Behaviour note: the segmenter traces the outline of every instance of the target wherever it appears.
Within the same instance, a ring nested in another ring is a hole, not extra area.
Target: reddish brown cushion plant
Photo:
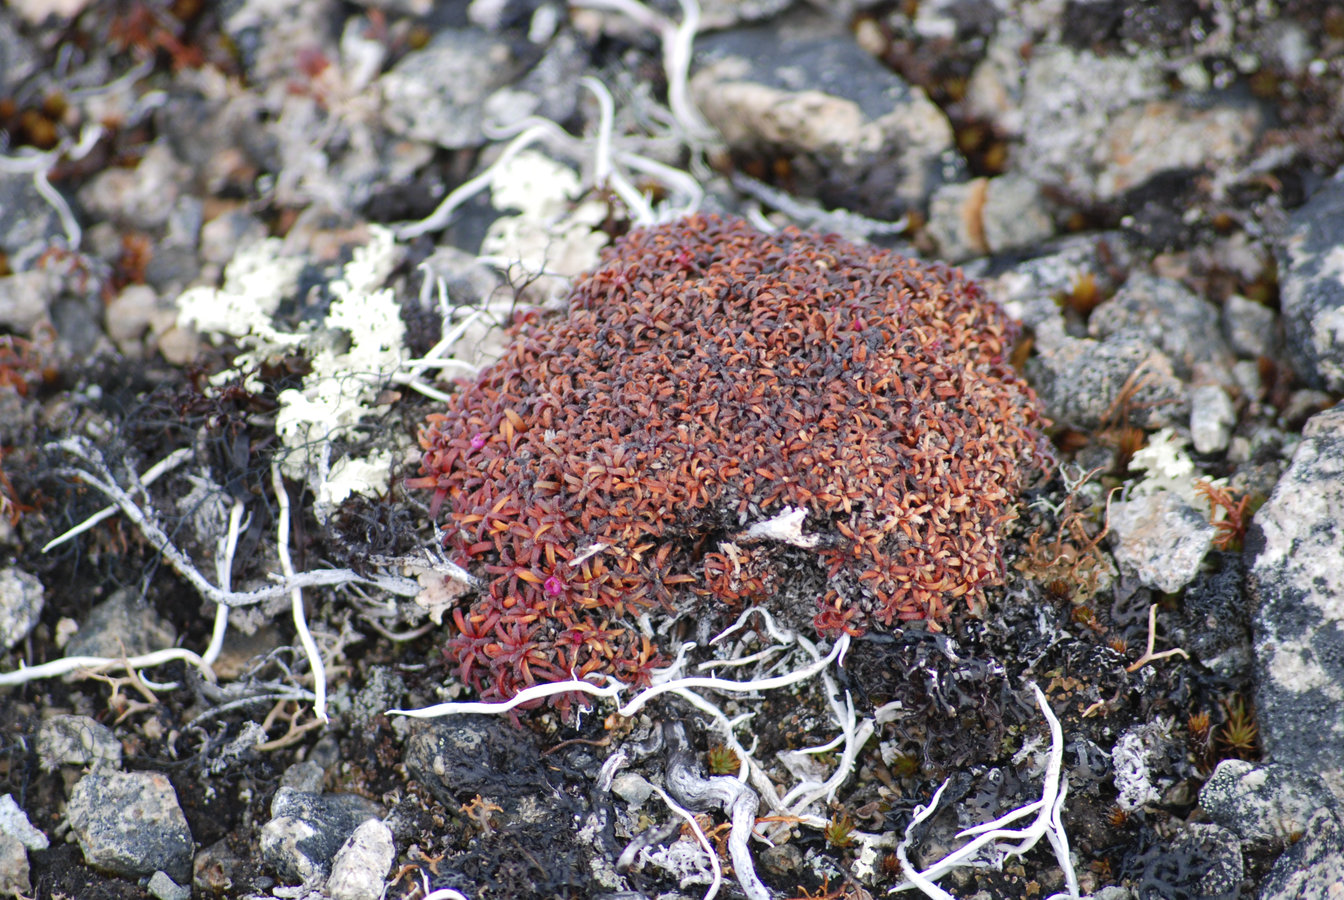
[[[446,503],[445,542],[455,560],[484,579],[487,587],[455,612],[448,652],[463,678],[488,697],[504,698],[533,683],[607,674],[635,683],[646,679],[659,651],[634,622],[640,613],[771,601],[785,557],[796,571],[801,554],[816,576],[807,614],[821,632],[860,631],[908,620],[945,621],[952,598],[979,607],[985,587],[1001,581],[1000,535],[1024,478],[1048,461],[1035,396],[1005,362],[1017,329],[976,285],[945,266],[920,264],[880,249],[790,229],[765,235],[739,220],[699,216],[630,234],[607,249],[600,267],[576,282],[566,314],[522,325],[508,354],[460,392],[421,434],[423,476],[408,483],[434,491],[433,510]],[[726,543],[734,533],[789,506],[807,509],[806,531],[822,538],[814,552],[770,543]]]

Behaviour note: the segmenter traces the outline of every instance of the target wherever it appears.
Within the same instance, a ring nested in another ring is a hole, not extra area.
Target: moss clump
[[[793,507],[807,510],[806,529],[818,542],[805,555],[816,574],[815,623],[820,631],[859,630],[911,620],[945,621],[951,599],[976,607],[1001,576],[1000,533],[1024,479],[1048,459],[1035,397],[1006,362],[1017,329],[977,286],[946,266],[921,264],[880,249],[790,229],[767,235],[738,220],[702,216],[632,233],[606,249],[601,266],[575,283],[566,314],[519,326],[509,353],[462,390],[422,433],[422,475],[409,484],[434,491],[434,510],[446,505],[445,543],[459,563],[484,578],[487,586],[455,612],[449,653],[463,676],[489,696],[508,697],[531,683],[604,674],[639,682],[656,662],[658,647],[633,622],[642,611],[763,602],[776,593],[783,553],[797,566],[798,547],[746,539],[743,529]]]

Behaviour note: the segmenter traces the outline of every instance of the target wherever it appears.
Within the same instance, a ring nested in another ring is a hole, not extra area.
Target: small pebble
[[[395,855],[395,847],[392,833],[383,821],[371,819],[360,825],[336,854],[326,889],[333,900],[379,900],[384,886],[384,881]]]
[[[67,809],[71,828],[81,847],[86,861],[92,866],[133,878],[149,875],[162,868],[179,884],[187,882],[190,876],[194,845],[191,833],[171,782],[163,774],[146,772],[88,774],[73,787]]]
[[[147,885],[148,892],[159,900],[191,900],[191,889],[180,885],[164,872],[160,870],[155,872],[151,877]]]
[[[46,771],[52,771],[64,765],[87,766],[93,771],[120,769],[122,756],[122,746],[109,728],[86,716],[56,715],[44,720],[39,727],[36,742],[36,747],[41,768]]]
[[[45,834],[32,825],[23,809],[19,807],[12,795],[7,794],[0,798],[0,834],[5,834],[19,841],[29,850],[46,850],[49,846],[49,840]]]
[[[26,637],[39,619],[44,606],[45,593],[41,580],[27,572],[12,567],[0,570],[0,649],[9,650]]]

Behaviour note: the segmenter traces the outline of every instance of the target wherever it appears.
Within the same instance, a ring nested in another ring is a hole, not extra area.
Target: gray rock
[[[310,883],[323,879],[330,873],[335,855],[361,824],[370,819],[380,819],[384,812],[376,803],[356,795],[303,792],[282,786],[276,793],[271,806],[272,818],[261,830],[260,843],[262,855],[268,865],[286,880]]]
[[[1279,849],[1296,840],[1309,831],[1327,827],[1338,828],[1344,824],[1332,809],[1336,804],[1333,796],[1321,778],[1280,764],[1259,765],[1238,759],[1229,759],[1220,763],[1199,794],[1200,806],[1212,821],[1236,833],[1241,840],[1262,849]]]
[[[623,772],[616,776],[612,783],[612,792],[624,800],[633,807],[640,807],[652,794],[652,786],[642,775],[632,772]]]
[[[41,269],[23,271],[0,278],[0,325],[23,335],[32,334],[35,327],[49,319],[51,306],[60,293],[62,282],[60,275],[54,271]],[[0,191],[3,191],[3,176],[0,176]],[[4,199],[0,197],[0,209],[4,209]]]
[[[56,211],[38,192],[30,174],[0,172],[0,247],[10,258],[10,267],[16,271],[24,269],[29,261],[45,250],[52,240],[65,235]]]
[[[89,656],[109,658],[138,655],[173,646],[176,640],[176,631],[146,603],[133,588],[121,588],[106,600],[91,609],[65,648],[67,656]]]
[[[138,340],[150,326],[150,322],[158,308],[158,296],[152,287],[140,283],[127,286],[107,304],[104,317],[106,330],[110,338],[119,343],[129,343]]]
[[[1088,330],[1091,337],[1102,340],[1121,336],[1139,338],[1160,349],[1171,360],[1177,375],[1182,379],[1229,383],[1233,357],[1222,338],[1218,308],[1197,296],[1177,280],[1137,273],[1132,275],[1113,297],[1096,308],[1089,319]]]
[[[383,116],[387,128],[398,135],[452,149],[479,146],[485,142],[486,101],[495,91],[511,84],[523,67],[507,42],[479,28],[443,29],[422,49],[409,54],[379,80],[384,103]]]
[[[994,254],[1021,247],[1039,244],[1050,238],[1054,232],[1053,223],[1038,187],[1026,177],[1011,173],[993,178],[979,178],[966,182],[944,185],[935,192],[930,204],[928,232],[938,244],[940,256],[955,263],[983,254]]]
[[[163,871],[156,871],[150,878],[146,886],[149,893],[158,900],[191,900],[191,889],[178,884]]]
[[[394,14],[422,17],[428,14],[433,8],[433,0],[355,0],[356,5],[367,8],[384,10]]]
[[[93,771],[120,769],[122,756],[122,746],[110,729],[88,717],[72,715],[55,715],[43,720],[38,729],[36,747],[42,769],[52,771],[64,765],[87,766]]]
[[[22,35],[18,27],[18,22],[8,9],[0,9],[0,93],[10,97],[19,85],[43,65],[43,58],[39,49]]]
[[[950,122],[919,88],[909,85],[866,53],[848,34],[820,37],[762,27],[709,36],[697,42],[697,70],[689,82],[693,102],[733,149],[747,154],[788,156],[798,183],[828,204],[891,220],[910,208],[924,209],[935,188],[964,176],[964,162],[955,148]]]
[[[1288,234],[1279,252],[1280,280],[1280,304],[1290,358],[1301,375],[1314,386],[1336,392],[1344,391],[1344,172],[1343,168],[1307,202],[1290,215]]]
[[[7,651],[25,638],[38,621],[44,606],[44,587],[38,578],[19,569],[11,568],[0,569],[0,648]]]
[[[1110,524],[1116,562],[1124,573],[1133,574],[1143,585],[1168,593],[1178,591],[1195,577],[1205,556],[1211,547],[1216,531],[1204,514],[1190,506],[1183,498],[1173,492],[1160,490],[1150,494],[1112,503],[1110,509]]]
[[[383,893],[384,881],[395,856],[395,846],[391,830],[382,821],[371,819],[361,824],[336,854],[325,890],[333,900],[379,900]]]
[[[1262,304],[1237,294],[1231,294],[1223,304],[1223,331],[1230,349],[1240,357],[1253,359],[1274,354],[1277,348],[1277,316],[1273,310]]]
[[[230,8],[230,13],[221,16],[221,22],[252,84],[283,83],[287,77],[302,85],[312,78],[303,71],[301,55],[294,51],[300,47],[323,54],[329,60],[337,59],[338,26],[344,19],[335,0],[272,0],[262,4],[246,4]]]
[[[71,827],[89,865],[135,879],[163,869],[177,884],[186,883],[191,873],[193,846],[192,836],[171,783],[160,773],[143,772],[123,773],[95,773],[83,777],[72,790],[67,809]]]
[[[1190,402],[1191,408],[1190,427],[1192,442],[1196,451],[1202,454],[1222,452],[1227,449],[1233,428],[1237,420],[1235,407],[1226,389],[1216,384],[1204,384],[1193,387],[1190,392]]]
[[[4,833],[0,833],[0,897],[27,897],[32,896],[29,861],[24,844],[16,838]]]
[[[266,225],[257,217],[244,209],[234,209],[226,211],[202,225],[199,244],[200,259],[204,262],[223,266],[232,260],[239,249],[263,241],[268,235]]]
[[[580,88],[579,80],[584,74],[589,61],[587,50],[572,32],[562,31],[549,44],[543,57],[515,84],[502,87],[487,98],[484,104],[487,120],[501,127],[515,124],[530,115],[541,115],[561,123],[574,116],[578,108]]]
[[[1102,233],[1070,236],[1055,241],[1042,255],[1016,263],[1004,271],[980,267],[973,263],[964,267],[968,275],[982,282],[996,301],[1013,317],[1032,330],[1048,322],[1061,321],[1061,304],[1058,298],[1073,291],[1081,279],[1091,279],[1101,296],[1113,294],[1120,285],[1111,273],[1128,271],[1135,263],[1129,239],[1119,231]]]
[[[958,263],[974,257],[988,254],[989,248],[985,236],[983,218],[988,182],[984,177],[970,181],[943,185],[933,193],[929,206],[927,232],[937,245],[939,256],[949,262]]]
[[[166,224],[181,191],[189,176],[189,169],[174,156],[167,142],[161,141],[150,146],[135,168],[108,168],[91,179],[79,192],[80,201],[89,213],[102,220],[108,220],[133,228],[153,230]]]
[[[1254,557],[1247,581],[1256,606],[1253,621],[1257,718],[1267,758],[1321,776],[1337,798],[1344,799],[1344,565],[1344,528],[1340,528],[1340,510],[1344,510],[1344,407],[1338,406],[1311,418],[1290,464],[1267,501],[1256,514],[1247,537],[1247,554]]]
[[[213,193],[245,183],[257,169],[275,170],[280,164],[275,137],[266,126],[267,111],[261,98],[250,92],[239,92],[223,98],[207,92],[190,90],[180,85],[153,114],[156,131],[171,145],[175,157],[184,161],[196,172],[196,180]]]
[[[703,9],[700,27],[704,30],[714,30],[727,28],[747,22],[755,22],[767,19],[787,9],[794,0],[718,0],[718,2],[702,4]]]
[[[1344,883],[1344,832],[1338,829],[1325,828],[1305,833],[1301,840],[1291,846],[1276,860],[1260,886],[1259,900],[1303,900],[1307,898],[1331,898],[1339,896],[1340,885]]]
[[[324,770],[322,766],[310,760],[305,760],[289,766],[282,775],[279,787],[287,787],[299,792],[310,793],[320,793],[324,777]]]
[[[1160,56],[1150,51],[1104,57],[1085,50],[1038,44],[1020,76],[1009,70],[1010,87],[991,92],[978,72],[971,79],[978,96],[972,105],[991,110],[1000,132],[1021,135],[1023,152],[1014,154],[1014,167],[1044,187],[1054,187],[1086,201],[1110,201],[1165,172],[1204,168],[1238,158],[1248,149],[1261,122],[1257,108],[1249,104],[1212,103],[1169,98]],[[982,66],[1004,66],[1005,57],[991,52]],[[1014,40],[1013,29],[1006,29],[1007,40]]]
[[[1103,342],[1072,337],[1064,333],[1062,319],[1044,321],[1036,332],[1036,355],[1028,360],[1027,373],[1054,424],[1088,431],[1098,428],[1105,419],[1123,411],[1116,408],[1128,385],[1132,392],[1123,412],[1130,423],[1150,430],[1188,421],[1189,399],[1185,384],[1175,374],[1171,361],[1147,341],[1136,337],[1117,338]]]
[[[1054,233],[1054,224],[1039,186],[1028,178],[1012,172],[989,179],[981,216],[984,238],[990,253],[1000,253],[1018,248],[1035,246],[1049,239]]]
[[[101,299],[87,290],[81,293],[69,290],[71,283],[67,280],[66,289],[50,306],[50,318],[65,352],[72,358],[91,356],[98,347],[106,345],[106,339],[102,321],[104,309]]]
[[[49,841],[46,835],[32,825],[27,816],[9,793],[0,798],[0,833],[16,839],[28,850],[46,850],[49,846]]]

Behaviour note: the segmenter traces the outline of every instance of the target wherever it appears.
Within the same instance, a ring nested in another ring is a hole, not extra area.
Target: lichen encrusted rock
[[[1024,480],[1049,459],[1034,395],[1006,362],[1017,328],[976,286],[945,266],[927,266],[879,249],[789,229],[770,236],[739,221],[704,216],[633,232],[606,250],[600,267],[577,282],[561,317],[530,316],[505,357],[463,388],[422,434],[422,475],[408,484],[434,491],[434,511],[449,509],[443,538],[456,561],[485,580],[484,589],[454,610],[449,654],[463,678],[493,697],[508,697],[532,683],[607,674],[638,682],[657,661],[659,649],[637,617],[657,611],[719,614],[766,601],[789,621],[837,634],[913,620],[946,621],[952,601],[980,608],[985,588],[1001,579],[1001,534]]]
[[[1291,214],[1288,231],[1279,254],[1279,265],[1283,275],[1281,282],[1281,304],[1288,351],[1302,376],[1314,386],[1337,392],[1344,390],[1344,224],[1344,172],[1342,168],[1306,203]]]
[[[1321,776],[1337,798],[1344,800],[1344,568],[1344,533],[1339,514],[1344,507],[1344,407],[1337,406],[1312,418],[1303,429],[1303,439],[1268,501],[1258,510],[1247,538],[1247,553],[1254,559],[1247,580],[1255,604],[1253,619],[1257,717],[1267,758]]]

